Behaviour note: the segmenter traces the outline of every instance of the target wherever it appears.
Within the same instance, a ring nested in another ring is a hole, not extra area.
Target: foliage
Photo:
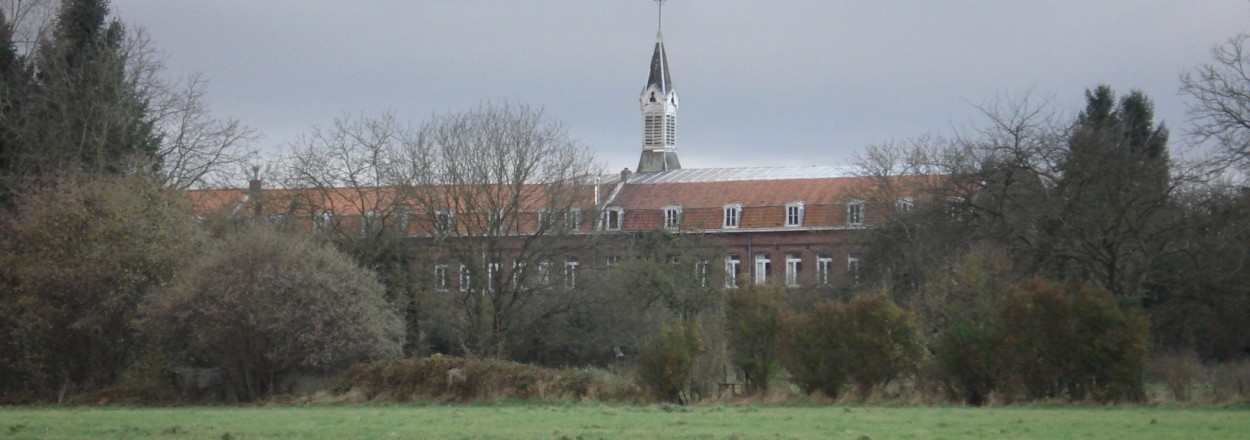
[[[779,357],[795,383],[806,393],[820,391],[830,398],[837,398],[842,387],[849,377],[850,364],[853,360],[841,340],[845,335],[845,322],[842,318],[843,306],[835,302],[827,301],[813,307],[809,312],[800,314],[790,313],[785,316]]]
[[[231,236],[179,273],[167,287],[144,303],[141,325],[144,335],[170,354],[198,366],[221,367],[225,380],[239,400],[250,400],[279,391],[288,374],[298,371],[333,371],[361,361],[397,357],[400,352],[401,321],[382,295],[382,288],[373,274],[354,265],[346,256],[298,237],[285,235],[259,225]]]
[[[781,334],[782,314],[781,296],[783,291],[780,286],[767,287],[750,284],[744,288],[732,290],[728,294],[726,323],[732,362],[744,373],[747,392],[763,394],[767,392],[770,381],[780,367],[775,350]]]
[[[1,394],[11,399],[46,399],[58,386],[61,392],[110,386],[131,360],[136,343],[131,324],[141,300],[151,289],[164,285],[204,241],[181,197],[144,179],[67,173],[38,186],[18,199],[15,215],[4,222],[0,258],[0,347]]]
[[[697,324],[692,320],[676,322],[663,328],[646,342],[638,356],[638,372],[644,384],[661,399],[669,402],[688,403],[690,399],[687,392],[694,377],[695,359],[698,353],[705,349]]]
[[[875,386],[883,385],[905,373],[914,371],[923,358],[923,347],[914,314],[902,310],[884,294],[858,298],[845,306],[831,301],[820,304],[805,314],[791,314],[787,319],[782,345],[782,358],[784,365],[805,392],[821,391],[827,396],[835,399],[848,379],[857,385],[863,397]]]
[[[1029,398],[1038,399],[1064,397],[1075,400],[1090,398],[1098,400],[1140,400],[1144,398],[1142,379],[1144,361],[1149,349],[1147,321],[1135,313],[1122,311],[1110,293],[1104,290],[1085,286],[1066,286],[1034,280],[1020,286],[1014,291],[1001,312],[999,341],[1001,355],[1013,386],[1019,387]]]
[[[935,337],[931,345],[935,360],[936,374],[950,397],[978,407],[985,404],[991,392],[999,389],[1003,368],[997,348],[997,333],[991,322],[965,321],[958,321],[947,324]]]
[[[851,360],[846,371],[859,388],[863,397],[874,387],[884,385],[905,374],[912,373],[923,359],[923,346],[914,314],[901,309],[884,294],[854,299],[843,310],[843,343]]]
[[[212,118],[204,99],[205,82],[195,75],[173,81],[162,77],[163,68],[142,32],[128,31],[119,20],[110,17],[108,0],[67,0],[60,2],[10,2],[7,12],[13,13],[0,32],[0,140],[0,202],[19,192],[25,181],[67,170],[114,174],[140,173],[178,189],[201,185],[229,173],[228,168],[239,165],[250,157],[245,145],[257,137],[254,131],[234,121]],[[53,4],[60,5],[49,28],[43,29],[41,9],[50,9]],[[13,32],[23,32],[25,51],[20,51]]]

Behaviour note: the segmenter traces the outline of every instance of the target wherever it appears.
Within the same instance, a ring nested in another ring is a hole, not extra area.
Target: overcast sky
[[[1007,93],[1049,100],[1072,115],[1082,107],[1083,90],[1105,82],[1122,94],[1138,88],[1156,101],[1156,116],[1173,129],[1173,149],[1178,148],[1186,103],[1177,93],[1180,73],[1210,59],[1209,48],[1250,29],[1250,3],[1246,0],[999,1],[671,0],[664,7],[663,33],[673,79],[682,101],[678,116],[678,151],[685,168],[734,166],[843,165],[864,146],[931,133],[944,135],[979,122],[977,107]],[[636,167],[642,141],[638,96],[646,80],[656,32],[656,5],[650,0],[394,0],[354,1],[258,0],[112,0],[113,12],[127,24],[146,28],[173,75],[199,72],[210,81],[208,99],[216,114],[237,118],[265,134],[256,147],[275,152],[314,125],[325,125],[345,113],[375,115],[388,111],[418,123],[436,112],[466,110],[484,102],[514,101],[542,108],[574,137],[592,147],[609,172]]]

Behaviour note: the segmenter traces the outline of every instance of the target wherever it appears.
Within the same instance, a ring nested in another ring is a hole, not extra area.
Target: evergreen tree
[[[136,170],[136,166],[152,165],[159,139],[154,133],[152,116],[148,115],[146,94],[141,89],[142,62],[127,47],[124,28],[119,21],[108,21],[108,0],[68,0],[63,3],[50,40],[41,41],[34,61],[37,71],[37,99],[20,127],[32,173],[42,175],[66,167],[79,168],[89,172],[119,173]]]
[[[1141,92],[1135,90],[1117,101],[1110,86],[1102,85],[1086,92],[1087,107],[1079,115],[1072,128],[1057,194],[1057,209],[1051,211],[1053,242],[1059,245],[1052,261],[1055,277],[1089,279],[1119,295],[1137,297],[1144,282],[1150,275],[1148,268],[1169,241],[1164,220],[1171,184],[1168,173],[1167,128],[1153,123],[1153,103]]]

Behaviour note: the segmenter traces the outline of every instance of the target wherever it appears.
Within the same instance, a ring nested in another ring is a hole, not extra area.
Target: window
[[[865,213],[865,203],[862,201],[856,200],[847,204],[847,225],[861,225],[864,223]]]
[[[913,211],[914,207],[914,198],[910,197],[905,197],[898,200],[897,204],[897,208],[898,212],[903,213],[907,213]]]
[[[708,287],[708,261],[704,260],[700,260],[696,262],[694,269],[695,274],[695,278],[701,287]]]
[[[859,277],[859,273],[861,262],[858,254],[854,253],[848,253],[847,263],[848,273],[852,278],[853,280],[858,281]]]
[[[611,268],[615,267],[619,262],[620,258],[619,256],[609,256],[606,260],[606,267]]]
[[[329,212],[322,212],[314,217],[314,232],[326,232],[330,227],[332,223],[333,219],[333,215]]]
[[[948,198],[948,208],[951,218],[958,220],[963,218],[963,213],[971,211],[965,198],[958,196],[955,196]]]
[[[399,216],[396,225],[396,230],[402,235],[408,235],[409,229],[409,212],[406,208],[399,211]]]
[[[738,204],[724,205],[724,211],[723,228],[739,228],[742,212],[742,205]]]
[[[446,233],[452,230],[454,224],[453,213],[446,211],[436,211],[434,222],[435,231],[441,233]]]
[[[820,253],[817,256],[817,281],[819,284],[826,285],[830,284],[830,269],[832,265],[832,258],[830,254]]]
[[[795,287],[799,286],[800,281],[801,263],[802,261],[800,253],[786,253],[786,285],[790,287]]]
[[[449,276],[447,264],[437,264],[434,269],[434,286],[437,291],[447,291],[449,288]]]
[[[538,269],[538,277],[539,281],[542,286],[546,286],[550,285],[551,265],[551,261],[540,261]]]
[[[800,226],[803,224],[804,206],[803,202],[792,202],[785,205],[785,226]]]
[[[675,115],[669,114],[665,116],[665,135],[666,145],[675,145]]]
[[[501,275],[500,270],[500,264],[497,262],[492,262],[487,264],[487,278],[486,280],[487,284],[486,286],[487,290],[492,290],[496,284],[496,279]]]
[[[583,219],[581,210],[577,208],[570,208],[565,214],[565,227],[570,230],[575,231],[580,229]]]
[[[579,263],[577,257],[568,257],[565,262],[565,287],[568,289],[572,289],[576,288],[577,282],[577,275]]]
[[[523,284],[525,272],[526,262],[519,259],[514,259],[514,262],[512,274],[512,285],[514,289],[519,288]]]
[[[611,231],[616,230],[621,230],[622,227],[624,210],[621,208],[607,208],[603,214],[603,229]]]
[[[771,261],[769,255],[765,253],[759,253],[755,255],[755,273],[754,284],[766,284],[768,281],[768,277],[771,266]]]
[[[725,261],[725,288],[737,288],[737,280],[740,274],[740,267],[741,263],[739,255],[727,255]]]
[[[505,222],[506,218],[505,212],[502,210],[494,210],[489,213],[488,221],[492,230],[502,232],[506,232]]]
[[[681,217],[682,211],[680,206],[669,206],[664,208],[663,212],[664,216],[664,223],[663,227],[666,229],[675,230],[679,229],[681,224]]]
[[[552,221],[551,210],[547,208],[543,208],[537,211],[537,230],[541,231],[549,228],[553,226]]]
[[[459,268],[459,290],[462,292],[466,292],[472,290],[472,276],[470,267],[462,263]]]
[[[362,235],[368,234],[371,231],[378,227],[379,217],[378,211],[373,210],[362,212],[360,226],[361,230],[360,231]]]

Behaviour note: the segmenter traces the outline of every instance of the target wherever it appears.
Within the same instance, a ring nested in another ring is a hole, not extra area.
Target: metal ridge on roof
[[[823,166],[809,166],[805,167],[758,167],[681,169],[640,173],[634,173],[627,179],[630,184],[709,182],[800,179],[854,177],[853,169],[849,167]]]

